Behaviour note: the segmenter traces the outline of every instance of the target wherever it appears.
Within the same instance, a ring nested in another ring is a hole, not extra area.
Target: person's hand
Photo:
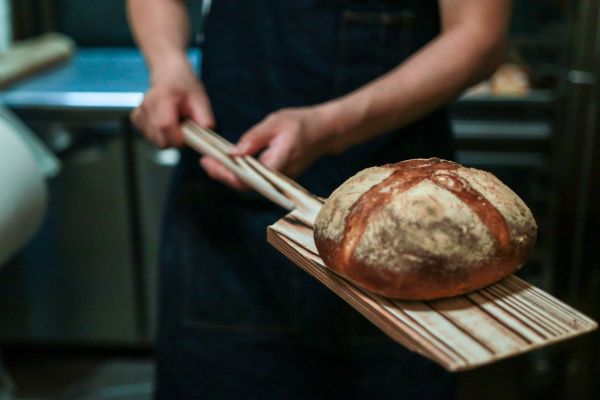
[[[160,148],[181,146],[185,143],[178,123],[182,117],[189,117],[201,126],[214,127],[214,119],[209,100],[201,83],[195,76],[187,60],[172,60],[169,64],[153,71],[151,87],[144,97],[142,104],[131,113],[131,121],[142,131],[147,139],[156,146]]]
[[[322,117],[322,111],[319,106],[312,107],[283,109],[271,114],[244,134],[231,152],[232,156],[253,155],[261,152],[258,158],[262,163],[290,177],[296,177],[306,170],[316,159],[328,152],[327,143],[328,129]],[[206,156],[201,158],[200,163],[209,175],[235,189],[242,190],[248,189],[247,185],[214,158]]]

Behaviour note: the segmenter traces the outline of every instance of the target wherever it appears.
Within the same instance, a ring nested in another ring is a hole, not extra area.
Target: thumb
[[[230,154],[236,156],[255,154],[266,147],[269,143],[274,135],[273,130],[263,123],[259,123],[244,134],[233,149],[231,150]]]
[[[275,141],[271,145],[267,150],[262,153],[259,159],[263,164],[277,171],[284,172],[284,166],[285,168],[289,158],[289,148],[282,143]]]

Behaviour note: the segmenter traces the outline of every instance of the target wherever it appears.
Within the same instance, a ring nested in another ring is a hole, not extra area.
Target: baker
[[[200,81],[186,59],[189,30],[184,0],[128,0],[130,23],[151,70],[151,87],[131,118],[151,142],[160,147],[183,145],[178,121],[186,116],[236,142],[235,154],[256,154],[263,163],[293,177],[315,194],[326,197],[348,177],[365,167],[419,157],[453,158],[453,141],[444,104],[492,73],[502,59],[510,13],[510,0],[329,0],[260,0],[252,1],[214,0],[207,20]],[[265,228],[285,212],[253,192],[215,160],[182,148],[182,157],[174,175],[165,216],[161,254],[159,324],[157,350],[156,396],[161,399],[226,398],[373,398],[437,399],[453,397],[453,379],[427,360],[396,345],[340,299],[269,246],[265,240]]]

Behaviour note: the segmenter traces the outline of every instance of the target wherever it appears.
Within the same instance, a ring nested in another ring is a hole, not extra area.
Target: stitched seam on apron
[[[392,26],[390,27],[412,25],[416,22],[416,18],[413,12],[409,11],[393,12],[361,12],[350,10],[345,10],[342,15],[343,22],[356,23],[370,25]]]

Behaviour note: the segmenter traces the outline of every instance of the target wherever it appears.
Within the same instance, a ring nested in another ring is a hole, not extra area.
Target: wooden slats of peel
[[[591,331],[598,326],[595,322],[547,293],[514,276],[481,290],[457,297],[432,301],[419,302],[392,300],[371,293],[357,286],[325,267],[314,245],[311,225],[303,222],[297,209],[268,228],[268,241],[298,265],[341,297],[392,338],[406,347],[427,357],[451,371],[467,370],[513,356]]]

